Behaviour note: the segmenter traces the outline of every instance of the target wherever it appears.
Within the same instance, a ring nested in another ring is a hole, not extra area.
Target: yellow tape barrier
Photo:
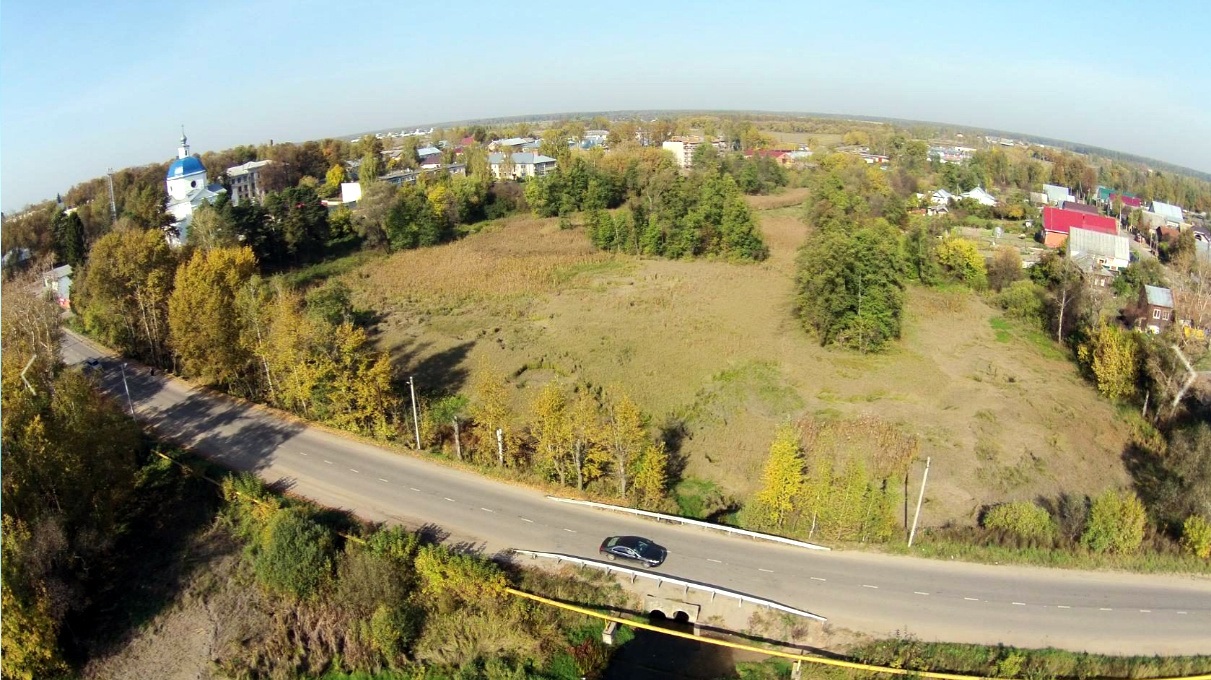
[[[506,592],[516,596],[536,601],[541,603],[620,624],[704,643],[779,657],[791,660],[876,673],[943,680],[992,680],[987,676],[979,676],[914,670],[876,666],[855,662],[804,655],[763,648],[745,644],[703,637],[618,617],[560,602],[512,588],[505,588]],[[1175,678],[1159,678],[1153,680],[1211,680],[1211,674]]]

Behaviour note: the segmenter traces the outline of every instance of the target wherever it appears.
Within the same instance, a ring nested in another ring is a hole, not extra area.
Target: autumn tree
[[[73,305],[79,314],[84,328],[105,344],[135,358],[160,366],[168,366],[169,306],[177,265],[177,255],[169,248],[161,232],[132,229],[111,232],[95,241],[89,263],[74,284]]]
[[[1002,246],[997,249],[986,266],[988,285],[995,291],[999,292],[1005,287],[1022,278],[1022,262],[1018,249],[1008,246]]]
[[[976,290],[980,290],[987,286],[987,279],[983,257],[979,254],[977,245],[968,239],[958,238],[946,238],[937,246],[937,256],[942,268],[952,279],[963,283]]]
[[[604,433],[601,423],[601,405],[588,388],[582,385],[577,390],[567,408],[567,415],[570,433],[570,446],[569,450],[570,464],[575,476],[577,490],[583,490],[586,484],[592,482],[604,473],[608,461],[609,455],[605,448]]]
[[[238,245],[238,235],[228,215],[211,205],[205,203],[194,210],[189,224],[187,243],[203,250],[232,247]]]
[[[1106,397],[1116,400],[1126,399],[1134,395],[1139,374],[1139,349],[1134,334],[1115,325],[1106,323],[1103,319],[1093,331],[1088,342],[1081,344],[1078,349],[1078,359],[1093,372],[1100,392]]]
[[[634,465],[632,489],[636,504],[640,509],[655,510],[661,509],[666,499],[666,489],[669,482],[668,476],[669,456],[663,441],[655,440],[647,443]]]
[[[206,384],[216,384],[248,393],[246,378],[251,357],[241,346],[236,305],[237,293],[256,271],[256,262],[250,247],[198,251],[178,269],[168,307],[172,345],[186,373]]]
[[[534,439],[536,462],[547,474],[554,474],[561,485],[566,485],[571,472],[571,462],[570,455],[573,449],[573,428],[569,417],[567,400],[563,390],[557,383],[549,382],[536,396],[531,406],[532,420],[531,429]]]
[[[509,445],[512,439],[503,435],[508,434],[512,437],[506,378],[493,364],[485,360],[479,363],[472,372],[470,380],[471,386],[471,399],[469,413],[473,421],[472,431],[475,437],[479,455],[489,460],[496,459],[499,465],[504,466],[506,456],[512,456],[512,449]],[[501,430],[506,450],[503,454],[497,448],[497,430]]]
[[[57,211],[53,218],[51,227],[57,264],[66,264],[76,268],[80,267],[84,262],[87,255],[84,226],[79,215],[75,212]]]
[[[1080,542],[1094,552],[1128,554],[1137,552],[1143,540],[1147,521],[1146,513],[1142,501],[1133,493],[1108,490],[1094,499],[1091,506],[1087,525]]]
[[[761,524],[780,529],[787,515],[795,509],[795,504],[803,486],[805,464],[798,431],[791,424],[783,424],[776,432],[763,473],[762,486],[754,498],[754,504]]]
[[[605,447],[612,459],[613,467],[618,484],[619,495],[623,498],[627,497],[631,480],[632,467],[644,451],[647,444],[647,436],[644,428],[643,417],[638,407],[628,395],[619,391],[606,404],[603,430]]]

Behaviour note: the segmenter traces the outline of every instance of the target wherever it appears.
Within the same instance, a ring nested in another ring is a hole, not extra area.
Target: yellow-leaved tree
[[[506,378],[491,362],[485,359],[480,361],[472,371],[470,378],[471,394],[469,413],[473,421],[472,431],[475,437],[477,454],[484,460],[494,460],[502,466],[516,454],[516,437],[509,423],[510,416]],[[498,447],[497,433],[500,429],[503,445]]]
[[[755,496],[754,503],[759,522],[766,526],[781,528],[788,514],[795,509],[796,500],[804,485],[804,460],[799,431],[792,425],[788,423],[780,426],[776,432],[764,470],[761,489]]]
[[[632,490],[638,507],[648,510],[660,510],[666,497],[666,488],[668,481],[668,469],[669,457],[663,441],[649,442],[634,466]]]
[[[572,469],[575,475],[577,490],[583,490],[585,485],[601,477],[606,471],[609,460],[609,455],[604,446],[604,431],[601,424],[601,405],[587,386],[581,385],[568,407],[568,418],[571,437],[570,455]]]
[[[573,435],[572,424],[569,419],[566,396],[562,388],[553,381],[544,386],[531,405],[532,417],[531,430],[535,440],[535,448],[536,462],[545,474],[553,474],[561,485],[566,485],[572,465]]]
[[[177,269],[173,291],[168,303],[168,315],[171,343],[186,373],[202,382],[231,388],[238,393],[246,392],[241,380],[247,375],[251,357],[241,344],[236,303],[237,293],[256,271],[256,260],[250,247],[197,250],[191,258]]]
[[[620,393],[616,397],[608,401],[605,411],[604,438],[605,447],[612,459],[620,497],[626,498],[629,490],[631,468],[648,443],[641,412],[633,400],[626,394]]]
[[[1092,369],[1101,393],[1111,399],[1126,399],[1134,395],[1139,368],[1138,356],[1139,350],[1133,333],[1103,320],[1097,326],[1089,342],[1082,344],[1078,349],[1078,356],[1083,363]]]

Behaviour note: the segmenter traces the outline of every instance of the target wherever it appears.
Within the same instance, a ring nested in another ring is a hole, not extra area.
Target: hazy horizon
[[[521,8],[474,2],[459,6],[458,18],[387,4],[342,11],[311,3],[215,1],[205,8],[141,2],[107,8],[101,16],[80,2],[47,6],[0,5],[0,207],[10,212],[117,168],[170,160],[184,124],[195,153],[274,141],[297,141],[433,123],[581,111],[722,110],[793,112],[900,119],[1011,132],[1115,150],[1211,173],[1211,83],[1200,39],[1211,22],[1211,7],[1187,1],[1160,8],[1129,2],[1074,3],[1057,12],[1050,3],[1030,2],[1008,5],[941,2],[920,10],[857,1],[842,7],[800,7],[758,2],[731,9],[676,2],[659,7],[629,3],[603,10],[576,9],[547,1]],[[1145,48],[1118,35],[1116,25],[1132,25],[1142,16],[1165,28],[1166,43]],[[89,15],[89,23],[64,19]]]

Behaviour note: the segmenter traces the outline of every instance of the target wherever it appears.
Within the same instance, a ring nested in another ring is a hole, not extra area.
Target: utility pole
[[[459,424],[458,419],[456,416],[452,421],[453,423],[456,448],[456,455],[458,460],[462,461],[462,456]]]
[[[133,405],[125,372],[126,364],[124,361],[121,365],[121,370],[124,387],[127,398],[131,417],[134,418],[135,412]]]
[[[499,428],[496,431],[496,435],[498,447],[498,456],[499,464],[503,467],[504,463],[503,456],[503,430]]]
[[[414,430],[417,450],[421,450],[421,442],[419,432],[419,424],[413,376],[409,376],[409,384],[411,396],[411,400],[414,419]]]
[[[931,457],[927,457],[926,467],[924,472],[915,513],[908,541],[908,547],[911,547],[914,540],[920,513],[926,484],[931,461]]]
[[[113,186],[112,177],[113,171],[111,167],[107,171],[108,192],[109,194],[110,203],[111,223],[116,222],[116,206]]]

